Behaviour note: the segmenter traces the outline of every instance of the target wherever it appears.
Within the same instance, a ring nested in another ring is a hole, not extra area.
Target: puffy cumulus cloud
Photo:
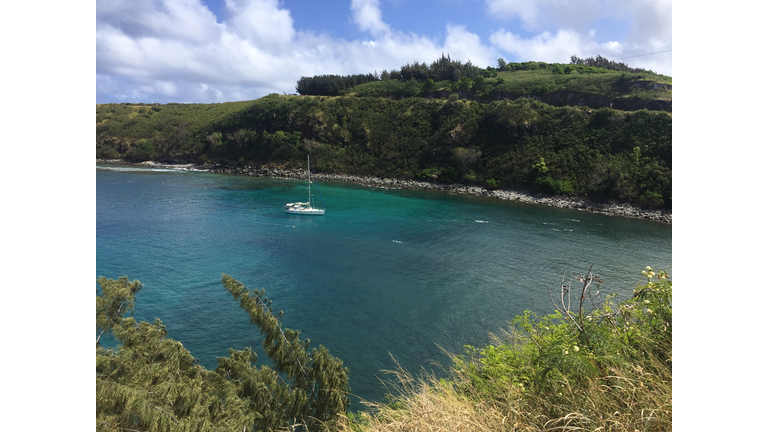
[[[667,51],[672,49],[672,0],[581,0],[575,1],[553,0],[486,0],[486,14],[511,23],[519,20],[525,30],[539,33],[529,39],[502,28],[493,34],[490,40],[496,47],[521,59],[555,62],[568,62],[571,55],[582,57],[593,57],[599,54],[612,60],[622,61],[634,67],[639,67],[670,75],[672,71],[672,56]],[[593,29],[606,22],[618,23],[625,31],[620,35],[597,32]],[[652,56],[644,56],[651,53],[659,53]]]
[[[272,50],[283,50],[291,43],[295,35],[292,18],[288,10],[279,8],[276,0],[257,1],[239,0],[226,0],[226,6],[233,18],[226,23],[228,28],[231,27],[235,34],[245,40],[251,41],[253,45]]]
[[[465,27],[460,25],[448,24],[445,42],[441,50],[451,55],[452,59],[459,59],[463,61],[471,60],[475,65],[480,66],[495,65],[498,57],[496,50],[489,47],[484,44],[478,35],[467,31]],[[438,57],[434,55],[430,58],[436,59]]]
[[[249,1],[227,0],[226,7],[233,18],[224,23],[217,23],[214,15],[197,0],[176,0],[146,1],[105,0],[99,2],[97,9],[96,47],[97,69],[97,100],[112,101],[133,100],[194,102],[253,99],[275,91],[293,91],[303,56],[309,50],[293,45],[296,35],[289,11],[279,8],[276,0]],[[310,38],[304,38],[308,46],[313,43]]]
[[[442,43],[434,39],[412,33],[392,31],[385,36],[374,41],[346,44],[339,46],[339,53],[352,64],[356,64],[368,71],[388,69],[417,61],[428,63],[437,59],[444,54],[450,54],[451,58],[456,60],[467,61],[471,60],[476,65],[487,65],[494,64],[498,54],[496,50],[484,45],[478,35],[467,31],[465,27],[448,23],[446,27],[446,34]]]
[[[629,9],[629,13],[632,17],[630,29],[627,36],[627,42],[634,45],[655,47],[657,50],[670,49],[672,40],[672,0],[640,0],[623,4],[623,6]]]
[[[512,53],[521,58],[538,61],[567,63],[572,55],[590,57],[594,51],[604,52],[603,56],[611,58],[610,54],[620,52],[622,46],[615,41],[599,44],[592,39],[592,35],[584,36],[572,30],[560,30],[554,35],[546,31],[531,38],[527,39],[502,29],[492,34],[490,39],[492,43],[507,52]]]
[[[222,27],[216,23],[216,19],[212,12],[197,0],[135,0],[131,1],[119,0],[99,0],[96,6],[96,15],[97,29],[107,27],[118,29],[128,38],[154,38],[170,40],[179,40],[191,43],[205,43],[220,36]]]
[[[500,19],[512,20],[519,19],[526,30],[532,31],[551,30],[555,28],[566,28],[581,31],[588,31],[593,22],[600,19],[624,20],[628,18],[626,6],[637,0],[485,0],[488,15]]]
[[[448,52],[453,59],[470,60],[479,65],[494,64],[498,53],[483,44],[478,36],[457,25],[447,25],[444,41],[409,33],[394,31],[383,21],[377,0],[351,1],[352,20],[371,35],[371,39],[349,41],[311,32],[295,31],[289,10],[279,8],[278,0],[226,0],[229,19],[217,24],[214,14],[194,0],[104,0],[99,2],[96,37],[97,67],[97,102],[217,102],[254,99],[270,93],[294,92],[296,83],[301,76],[366,73],[395,68],[414,61],[431,61]]]
[[[382,14],[380,9],[378,0],[352,0],[350,8],[353,14],[353,20],[361,31],[372,33],[374,35],[384,35],[390,33],[390,28],[382,19]]]
[[[534,27],[539,20],[540,16],[542,0],[486,0],[487,8],[489,15],[501,18],[518,18],[528,27]]]

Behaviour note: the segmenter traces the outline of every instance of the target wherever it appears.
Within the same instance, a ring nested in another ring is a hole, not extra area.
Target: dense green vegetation
[[[161,155],[169,155],[185,147],[212,123],[220,122],[228,116],[251,105],[250,101],[217,104],[185,104],[171,103],[163,105],[159,104],[112,104],[96,105],[97,158],[126,158],[132,160],[148,160]]]
[[[591,57],[583,59],[576,56],[571,56],[571,64],[579,66],[585,65],[591,67],[597,67],[607,69],[609,70],[635,72],[649,72],[640,68],[632,68],[625,63],[612,61],[599,55],[594,58]]]
[[[298,82],[296,88],[297,92],[302,95],[318,95],[337,96],[347,89],[366,83],[380,80],[378,75],[370,74],[365,75],[356,75],[346,76],[326,75],[311,77],[302,77]]]
[[[272,95],[250,103],[241,103],[227,115],[213,116],[230,107],[216,106],[209,118],[193,122],[181,114],[184,108],[163,106],[149,114],[127,118],[137,107],[121,105],[99,106],[96,113],[107,121],[99,124],[97,135],[97,158],[168,159],[197,161],[216,160],[231,164],[270,164],[302,167],[309,152],[317,171],[476,184],[488,187],[529,187],[552,193],[570,192],[646,204],[652,206],[671,205],[672,119],[669,113],[645,111],[627,112],[605,108],[596,110],[579,107],[556,107],[529,99],[505,100],[485,104],[463,100],[434,100],[415,98],[398,101],[376,98],[295,97]],[[199,114],[199,106],[189,107]]]
[[[277,316],[272,313],[271,303],[264,295],[264,291],[251,291],[229,276],[223,274],[222,281],[225,288],[249,315],[251,323],[257,325],[264,337],[262,345],[273,365],[257,367],[257,354],[248,347],[240,351],[230,349],[229,356],[218,358],[218,367],[212,371],[203,368],[179,342],[167,337],[167,331],[158,318],[152,323],[138,322],[131,316],[141,284],[124,277],[117,280],[99,278],[96,302],[96,321],[99,334],[96,341],[96,411],[97,431],[177,431],[200,430],[233,431],[271,431],[291,425],[302,425],[311,432],[334,426],[344,415],[349,405],[348,370],[322,346],[309,352],[309,340],[301,340],[298,331],[282,328]],[[119,344],[115,349],[100,346],[100,338],[106,332],[111,333]]]
[[[202,368],[181,343],[169,338],[162,322],[138,322],[130,316],[142,286],[137,280],[100,278],[97,292],[96,397],[97,430],[179,431],[184,430],[297,430],[397,431],[438,430],[590,430],[671,431],[672,315],[672,285],[667,273],[649,268],[642,272],[648,282],[635,289],[633,297],[615,305],[613,296],[603,299],[599,292],[602,280],[591,272],[563,280],[549,291],[556,313],[543,317],[527,312],[513,320],[510,331],[483,349],[467,345],[465,355],[454,356],[450,376],[444,380],[417,380],[400,370],[388,402],[362,413],[348,413],[347,369],[323,347],[308,352],[308,341],[299,339],[299,332],[283,328],[263,291],[252,291],[225,274],[222,278],[223,285],[264,335],[262,346],[274,365],[257,367],[257,356],[249,347],[218,359],[219,366],[213,371]],[[112,333],[119,346],[107,349],[99,345],[103,333]]]
[[[651,72],[620,72],[583,64],[563,65],[532,62],[516,64],[499,61],[499,68],[482,69],[443,57],[429,66],[418,63],[380,74],[342,77],[326,76],[303,79],[298,83],[319,93],[327,92],[346,96],[282,96],[273,94],[254,101],[219,104],[161,105],[98,104],[96,158],[198,162],[214,161],[230,165],[266,165],[302,167],[308,152],[318,172],[351,174],[462,183],[486,187],[527,188],[550,194],[571,194],[636,203],[652,207],[671,207],[672,113],[629,108],[660,101],[671,107],[671,79]],[[626,110],[610,108],[612,103]]]
[[[611,61],[602,57],[581,59],[573,55],[571,64],[565,64],[538,62],[508,63],[502,58],[498,59],[498,67],[482,69],[469,63],[463,63],[444,56],[429,65],[417,62],[404,65],[400,69],[364,75],[340,76],[327,75],[301,78],[296,87],[298,93],[304,95],[335,96],[345,96],[411,97],[415,96],[434,97],[445,92],[470,92],[470,99],[489,101],[499,97],[512,98],[527,95],[541,95],[565,90],[576,94],[607,97],[631,96],[646,99],[671,99],[671,78],[641,69],[631,68],[625,64]]]

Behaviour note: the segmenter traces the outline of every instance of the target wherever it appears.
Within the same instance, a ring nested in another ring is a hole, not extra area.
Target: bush
[[[416,177],[420,179],[432,180],[440,176],[441,172],[441,170],[437,168],[428,168],[422,170],[416,174]]]
[[[603,302],[599,301],[599,290],[603,280],[591,273],[563,279],[550,294],[557,312],[547,316],[539,316],[527,311],[512,321],[511,331],[505,335],[505,341],[479,349],[467,345],[464,356],[454,356],[455,382],[459,391],[482,403],[491,403],[501,410],[516,406],[516,412],[508,414],[518,423],[526,423],[541,431],[566,422],[587,430],[633,430],[641,423],[641,430],[671,430],[671,384],[672,312],[671,285],[668,274],[662,270],[658,275],[648,266],[643,273],[648,282],[635,289],[633,297],[617,305],[613,304],[610,296]],[[577,296],[577,310],[571,310],[571,295]]]
[[[112,147],[104,147],[97,150],[97,155],[95,156],[99,159],[119,159],[120,156],[117,150]]]
[[[640,203],[648,207],[655,208],[660,208],[664,203],[661,193],[649,191],[645,191],[640,198]]]
[[[138,161],[143,161],[152,160],[154,156],[155,152],[155,147],[151,140],[144,139],[140,139],[128,150],[126,154],[126,158],[131,160]]]
[[[535,182],[536,187],[543,192],[557,195],[571,193],[574,189],[570,182],[566,181],[555,180],[550,176],[543,178],[538,178]]]
[[[530,92],[531,94],[540,96],[551,91],[550,87],[546,85],[535,85],[530,88]]]
[[[459,173],[454,167],[448,167],[444,169],[443,169],[440,175],[440,179],[445,182],[450,183],[454,182],[458,179]]]

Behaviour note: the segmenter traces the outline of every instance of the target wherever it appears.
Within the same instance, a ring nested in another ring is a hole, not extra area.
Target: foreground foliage
[[[259,431],[286,430],[395,431],[443,430],[464,431],[553,431],[558,430],[669,431],[672,423],[672,285],[667,273],[649,268],[642,272],[648,281],[634,290],[633,297],[620,303],[600,295],[602,280],[591,272],[563,280],[549,291],[557,312],[543,317],[527,312],[513,320],[510,330],[485,348],[467,347],[464,355],[453,356],[452,375],[445,381],[433,377],[415,378],[398,367],[388,404],[370,403],[371,411],[349,414],[347,369],[323,347],[308,352],[309,340],[300,340],[298,331],[282,328],[263,291],[252,291],[229,276],[223,274],[222,284],[265,336],[262,346],[274,365],[257,367],[257,356],[249,347],[218,359],[219,366],[213,371],[202,368],[181,343],[169,338],[162,322],[138,322],[130,316],[142,285],[125,277],[115,280],[100,278],[97,295],[96,390],[97,430],[180,431],[184,430]],[[111,333],[120,345],[107,349],[100,345],[102,334]]]
[[[299,332],[282,327],[263,291],[252,291],[229,276],[223,274],[222,281],[225,288],[248,314],[264,336],[262,346],[274,365],[257,367],[257,355],[249,348],[240,351],[230,350],[229,357],[218,358],[218,367],[213,371],[203,368],[181,343],[167,337],[167,331],[158,319],[154,323],[138,322],[131,317],[136,295],[142,287],[138,281],[129,282],[127,276],[117,280],[98,278],[100,289],[97,293],[97,327],[99,334],[96,343],[96,412],[97,430],[110,431],[140,430],[151,431],[217,430],[224,431],[325,430],[333,427],[348,409],[348,370],[322,346],[309,352],[309,341],[299,339]],[[105,348],[100,345],[101,334],[110,331],[119,345],[115,348]]]
[[[496,344],[480,349],[467,345],[465,355],[454,356],[453,375],[449,382],[428,377],[417,380],[402,370],[394,371],[397,390],[389,404],[372,404],[373,411],[355,417],[345,426],[345,430],[368,431],[396,431],[439,430],[473,431],[522,430],[530,431],[551,430],[666,431],[672,429],[672,329],[671,284],[666,273],[647,268],[643,273],[648,279],[646,284],[637,288],[632,298],[618,304],[598,301],[600,280],[590,272],[577,276],[578,285],[572,311],[570,300],[574,287],[565,279],[552,295],[558,313],[543,317],[528,313],[515,319],[510,332],[498,339]]]

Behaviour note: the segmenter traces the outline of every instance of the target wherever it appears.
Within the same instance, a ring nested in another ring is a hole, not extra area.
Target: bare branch
[[[551,286],[552,285],[548,284],[548,288],[550,299],[553,305],[561,314],[566,315],[566,314],[565,310],[560,308],[552,297]],[[561,295],[562,297],[562,292],[561,291]],[[561,304],[562,302],[562,298],[561,299]]]

